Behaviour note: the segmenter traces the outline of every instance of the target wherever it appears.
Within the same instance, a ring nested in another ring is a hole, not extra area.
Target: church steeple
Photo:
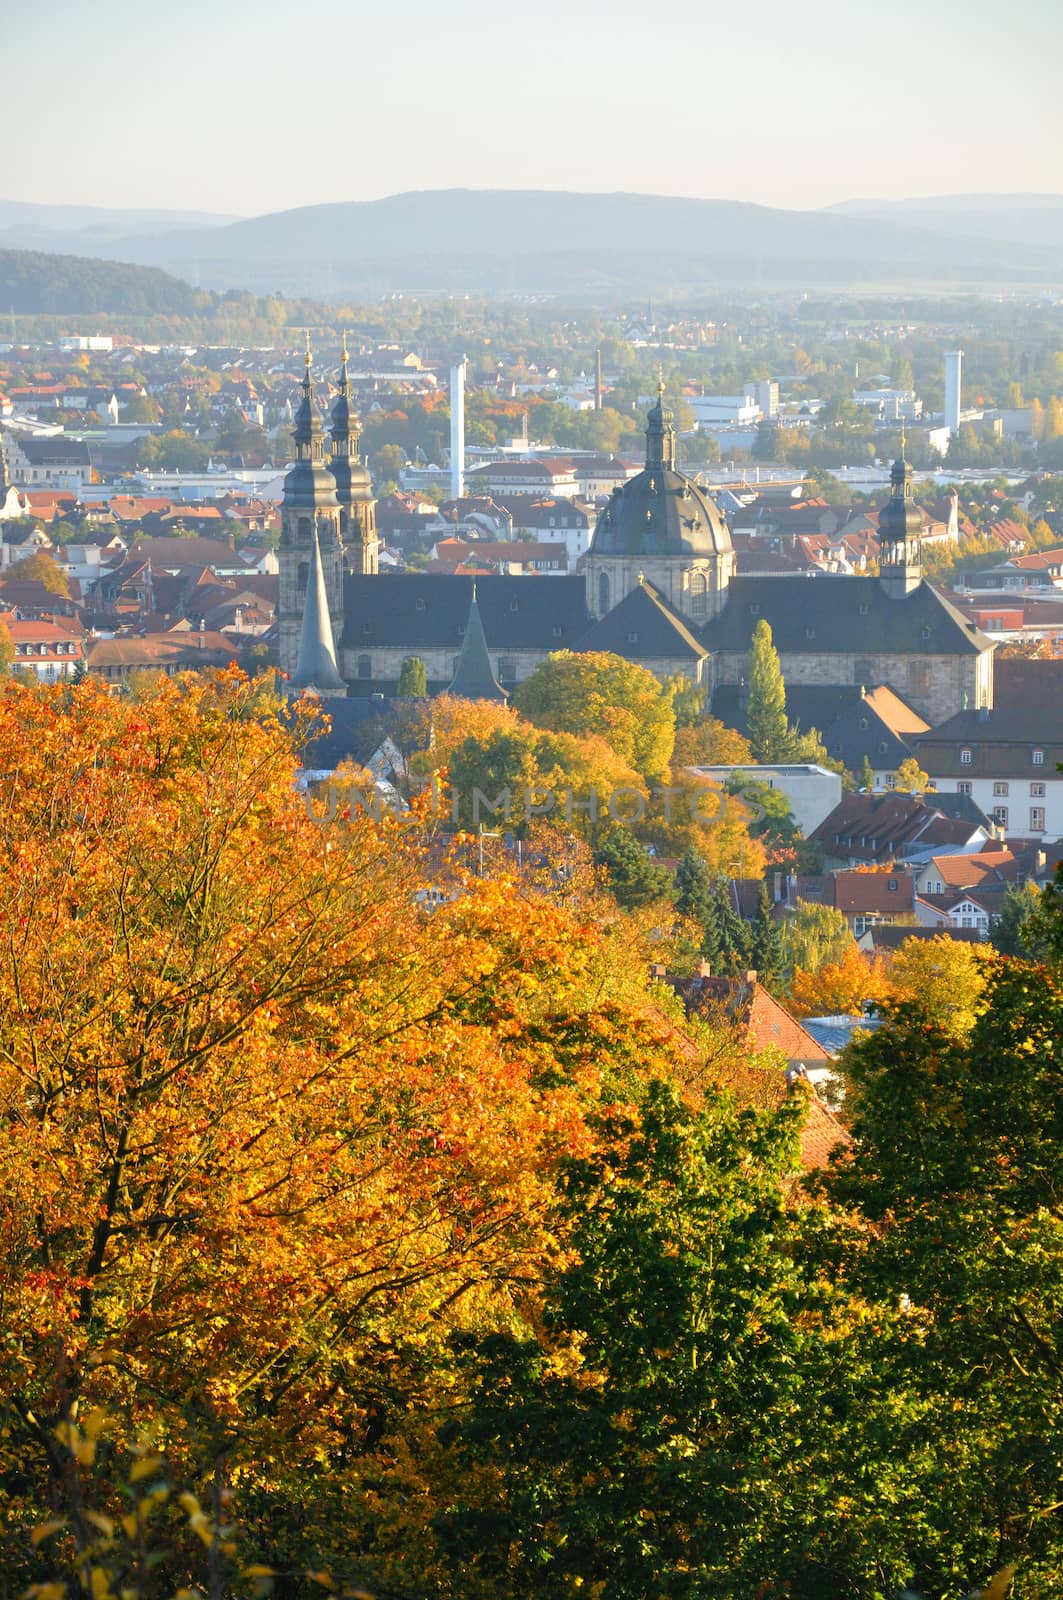
[[[461,649],[453,678],[447,689],[447,694],[472,700],[508,701],[508,695],[496,678],[490,659],[477,601],[476,583],[473,579],[470,606]]]
[[[293,436],[297,461],[324,461],[324,444],[321,418],[315,402],[312,374],[312,355],[309,331],[306,335],[304,376],[302,382],[302,397],[294,418]]]
[[[339,672],[319,539],[315,529],[313,536],[312,553],[304,605],[297,663],[290,679],[291,690],[312,689],[323,694],[345,694],[346,687]]]
[[[282,529],[278,557],[280,569],[280,601],[279,610],[281,666],[288,671],[297,660],[316,581],[314,571],[322,571],[330,626],[342,633],[344,615],[343,554],[340,532],[341,511],[335,478],[326,464],[322,420],[315,400],[310,343],[307,337],[301,397],[292,427],[296,458],[285,477],[281,511]]]
[[[647,447],[646,460],[647,469],[656,466],[676,470],[676,435],[671,416],[665,412],[663,403],[664,391],[663,377],[659,377],[657,401],[648,414],[646,434]]]
[[[880,582],[890,598],[902,598],[922,583],[922,537],[925,526],[924,514],[914,501],[911,464],[904,458],[904,442],[902,433],[901,454],[891,468],[891,496],[879,514],[878,526]]]
[[[338,394],[332,409],[329,434],[331,442],[330,469],[335,480],[341,512],[341,532],[349,570],[363,574],[374,574],[378,571],[379,543],[376,531],[375,507],[370,476],[360,457],[360,431],[357,418],[351,410],[347,341],[344,331]]]

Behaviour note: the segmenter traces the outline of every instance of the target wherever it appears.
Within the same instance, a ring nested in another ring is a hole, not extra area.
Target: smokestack
[[[944,423],[953,436],[959,431],[962,402],[962,373],[963,351],[953,351],[945,353]]]
[[[597,347],[595,358],[595,411],[602,411],[602,377],[601,350]]]
[[[465,374],[466,361],[464,357],[461,363],[452,367],[450,373],[450,399],[451,421],[450,447],[451,455],[451,499],[460,500],[464,494],[465,419],[464,414]]]

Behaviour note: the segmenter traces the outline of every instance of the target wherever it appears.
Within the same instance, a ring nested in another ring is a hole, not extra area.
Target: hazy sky
[[[59,203],[192,208],[250,214],[319,202],[373,198],[405,190],[459,186],[644,191],[812,207],[847,198],[1006,190],[1063,192],[1063,117],[1057,79],[1063,14],[1061,0],[896,0],[670,0],[604,0],[600,7],[577,0],[309,0],[302,15],[293,0],[0,0],[5,53],[4,106],[9,146],[0,188],[4,198]]]

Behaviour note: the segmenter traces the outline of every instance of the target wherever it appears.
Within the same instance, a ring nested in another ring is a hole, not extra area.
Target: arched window
[[[370,654],[360,654],[357,659],[357,677],[360,679],[372,679],[372,662]]]
[[[690,583],[690,615],[696,619],[704,619],[707,614],[708,606],[708,588],[706,576],[703,571],[696,571],[691,574]]]
[[[304,561],[299,563],[298,574],[298,587],[300,594],[305,593],[308,584],[309,568],[309,563]]]
[[[603,615],[607,614],[611,608],[610,601],[610,583],[609,576],[606,572],[602,572],[599,577],[598,584],[598,611]]]

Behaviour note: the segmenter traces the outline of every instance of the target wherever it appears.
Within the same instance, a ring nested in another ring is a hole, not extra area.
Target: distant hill
[[[223,226],[128,237],[114,253],[190,274],[197,283],[329,296],[394,289],[622,294],[706,289],[719,285],[979,285],[1063,279],[1063,251],[1019,241],[1005,228],[992,239],[969,239],[959,259],[952,243],[914,222],[823,211],[791,211],[735,202],[627,194],[583,194],[552,191],[452,190],[405,193],[376,201],[336,203],[274,213]]]
[[[134,234],[162,234],[172,231],[216,227],[238,220],[233,216],[205,212],[159,209],[138,209],[44,204],[0,199],[0,247],[40,250],[86,256],[106,256],[109,246]]]
[[[197,310],[197,294],[190,286],[158,269],[118,262],[30,251],[0,249],[0,312],[13,311],[20,315],[110,313],[130,315],[191,315]]]
[[[1030,206],[996,210],[995,225],[984,225],[984,214],[996,197],[958,197],[955,202],[907,203],[863,213],[867,201],[820,211],[784,210],[737,202],[616,193],[461,189],[407,193],[373,201],[312,206],[211,226],[144,226],[115,238],[109,222],[104,240],[91,225],[82,231],[78,252],[159,267],[216,289],[234,288],[334,299],[396,291],[521,292],[607,298],[704,292],[719,287],[982,289],[1028,283],[1063,284],[1063,242],[1045,222],[1039,233],[1026,214],[1049,217],[1052,197],[1028,197]]]
[[[998,241],[1003,233],[1010,239],[1035,248],[1063,254],[1063,195],[1023,194],[973,194],[954,196],[924,197],[898,201],[848,200],[828,209],[831,214],[895,221],[942,235]]]

